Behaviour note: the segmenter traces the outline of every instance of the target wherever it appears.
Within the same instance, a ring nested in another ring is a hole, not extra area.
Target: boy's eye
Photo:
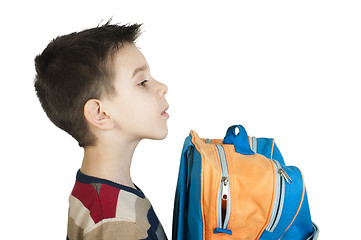
[[[144,87],[146,82],[148,82],[148,80],[145,80],[138,84],[139,85],[140,85]]]

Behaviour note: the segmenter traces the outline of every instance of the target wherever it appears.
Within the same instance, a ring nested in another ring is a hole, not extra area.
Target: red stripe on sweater
[[[90,184],[86,184],[76,181],[76,182],[71,194],[82,202],[82,203],[90,212],[90,214],[94,222],[97,223],[103,219],[100,202],[96,189]]]
[[[99,193],[99,197],[102,210],[104,219],[105,218],[114,218],[116,215],[116,210],[118,198],[119,193],[120,189],[104,184],[103,184],[100,189]]]

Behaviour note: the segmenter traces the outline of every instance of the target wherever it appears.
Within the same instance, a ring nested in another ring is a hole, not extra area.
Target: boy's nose
[[[168,89],[167,85],[163,84],[164,86],[164,93],[165,95],[168,91]]]
[[[164,84],[158,81],[159,85],[160,85],[158,90],[160,94],[160,96],[161,96],[165,95],[168,91],[168,89],[167,85]]]

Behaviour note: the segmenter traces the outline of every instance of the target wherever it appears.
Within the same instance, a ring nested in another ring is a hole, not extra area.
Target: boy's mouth
[[[165,111],[167,111],[169,107],[169,105],[168,105],[165,110],[161,113],[161,115],[169,118],[169,114]]]

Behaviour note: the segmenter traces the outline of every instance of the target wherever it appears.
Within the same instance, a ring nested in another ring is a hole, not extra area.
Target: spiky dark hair
[[[98,99],[106,94],[110,96],[115,94],[115,90],[113,82],[113,69],[111,60],[115,53],[126,43],[134,43],[140,34],[140,30],[141,24],[113,25],[109,21],[101,26],[57,37],[50,42],[43,52],[35,57],[36,76],[34,82],[36,93],[42,107],[49,118],[55,125],[69,134],[77,140],[80,147],[92,146],[96,145],[96,138],[89,129],[83,110],[85,103],[90,99]]]

